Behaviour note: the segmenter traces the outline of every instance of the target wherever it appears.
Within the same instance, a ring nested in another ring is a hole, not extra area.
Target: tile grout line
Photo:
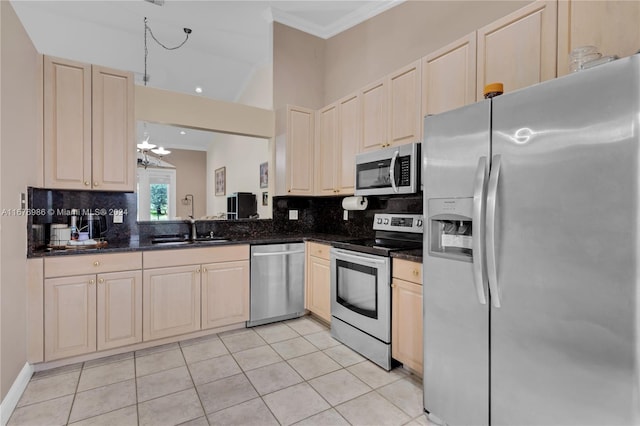
[[[73,396],[71,406],[70,404],[69,412],[67,416],[67,420],[65,424],[68,425],[70,422],[70,417],[75,403],[80,381],[84,370],[84,366],[85,362],[81,363],[80,371]]]
[[[134,350],[133,354],[134,374],[134,381],[136,400],[136,421],[137,425],[140,425],[140,420],[138,391],[138,387],[137,366],[137,358]]]
[[[208,415],[203,403],[199,392],[192,375],[190,368],[183,351],[183,346],[178,341],[178,346],[182,355],[185,365],[193,386],[195,392],[199,402],[202,409],[203,414],[208,424],[210,423]],[[215,334],[222,343],[224,346],[224,342],[219,338],[219,334]],[[186,421],[196,420],[195,419],[191,419]]]

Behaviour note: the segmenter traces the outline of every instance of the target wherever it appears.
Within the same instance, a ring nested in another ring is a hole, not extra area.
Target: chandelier
[[[137,152],[141,152],[142,156],[143,157],[138,159],[138,164],[142,165],[146,169],[150,165],[154,164],[159,165],[162,157],[171,153],[171,151],[164,148],[156,145],[149,142],[150,137],[146,129],[146,122],[145,127],[143,142],[137,144]],[[154,156],[150,155],[150,153],[156,154]]]

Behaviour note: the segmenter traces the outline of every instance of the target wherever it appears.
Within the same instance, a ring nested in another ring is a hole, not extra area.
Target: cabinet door
[[[338,109],[337,104],[333,104],[318,111],[317,120],[317,137],[315,147],[315,182],[317,195],[334,195],[336,192],[336,158],[339,157],[339,150],[337,130],[337,119]]]
[[[142,341],[142,271],[130,271],[104,274],[97,275],[97,349],[99,350],[117,347],[135,343]]]
[[[557,5],[556,1],[537,1],[501,19],[478,30],[477,98],[482,99],[485,85],[494,82],[502,82],[506,93],[556,77]]]
[[[393,145],[398,145],[407,143],[420,141],[422,132],[421,101],[421,62],[419,60],[393,73],[389,77],[389,142]]]
[[[225,262],[203,265],[202,276],[202,329],[219,327],[249,320],[249,312],[250,290],[249,283],[250,271],[249,261],[239,261],[235,262]]]
[[[387,145],[388,141],[388,95],[386,79],[382,79],[364,88],[361,93],[361,112],[362,134],[362,143],[360,151],[368,151],[375,150]]]
[[[616,54],[621,57],[632,55],[637,52],[640,45],[640,1],[589,1],[559,0],[558,5],[558,76],[569,74],[569,57],[571,50],[577,47],[588,45],[596,46],[603,55],[612,55]]]
[[[92,132],[93,146],[92,163],[93,189],[108,190],[135,191],[135,173],[136,151],[135,145],[134,84],[134,74],[93,65],[92,74]]]
[[[320,258],[313,256],[309,256],[307,283],[307,308],[312,312],[328,322],[331,322],[331,316],[330,303],[331,299],[330,292],[330,261],[325,259]]]
[[[152,269],[143,270],[143,341],[152,340],[196,331],[200,329],[200,266],[188,266]]]
[[[45,361],[49,361],[62,358],[96,351],[96,275],[84,275],[79,276],[47,279],[44,280],[45,320]]]
[[[339,101],[338,116],[338,136],[339,146],[338,151],[340,155],[337,161],[339,169],[337,174],[338,178],[338,192],[343,195],[353,194],[355,183],[355,157],[359,150],[361,144],[360,125],[360,96],[356,94],[351,96],[346,97]]]
[[[287,180],[287,192],[291,195],[313,195],[314,145],[314,122],[313,111],[305,108],[288,106],[287,111],[287,168],[286,172]]]
[[[44,183],[46,188],[71,189],[89,189],[91,185],[91,65],[44,56]]]
[[[422,286],[402,280],[393,278],[392,284],[392,357],[401,362],[406,366],[422,375],[423,369],[423,343]]]
[[[422,96],[423,116],[431,115],[461,107],[475,102],[476,98],[476,31],[426,56],[422,63]]]

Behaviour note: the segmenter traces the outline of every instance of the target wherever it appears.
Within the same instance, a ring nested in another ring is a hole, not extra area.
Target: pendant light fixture
[[[145,87],[149,79],[149,75],[147,71],[148,48],[147,46],[148,34],[155,42],[166,50],[175,50],[180,48],[187,42],[192,31],[190,28],[183,28],[183,30],[186,35],[185,39],[178,45],[174,47],[169,47],[160,42],[155,36],[152,31],[148,23],[148,18],[144,16],[144,30],[145,28],[144,37],[144,71],[143,80]]]

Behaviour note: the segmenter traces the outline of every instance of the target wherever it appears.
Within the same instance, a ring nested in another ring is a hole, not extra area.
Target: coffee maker
[[[96,213],[91,212],[81,216],[80,221],[79,228],[81,232],[88,232],[88,239],[98,239],[103,237],[107,230],[107,225],[106,216]]]

